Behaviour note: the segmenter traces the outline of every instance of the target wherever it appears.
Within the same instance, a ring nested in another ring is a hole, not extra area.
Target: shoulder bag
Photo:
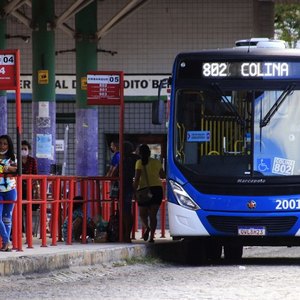
[[[150,204],[151,200],[152,200],[152,196],[153,196],[150,190],[149,182],[148,177],[147,171],[145,166],[143,164],[143,170],[144,168],[146,178],[147,186],[146,188],[140,189],[136,191],[136,198],[138,205],[146,205]]]

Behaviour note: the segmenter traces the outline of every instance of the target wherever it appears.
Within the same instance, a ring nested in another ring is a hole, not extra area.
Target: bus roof
[[[236,47],[253,48],[253,47],[258,48],[280,48],[282,49],[287,48],[286,42],[282,40],[278,40],[266,38],[252,38],[250,39],[239,40],[234,43]]]
[[[216,61],[219,59],[238,59],[245,60],[258,59],[262,59],[266,57],[266,56],[275,61],[279,61],[284,58],[289,60],[296,59],[300,59],[300,49],[274,48],[258,48],[236,47],[234,48],[212,49],[190,52],[185,52],[177,54],[176,60],[182,60],[183,58],[187,58],[208,59]]]

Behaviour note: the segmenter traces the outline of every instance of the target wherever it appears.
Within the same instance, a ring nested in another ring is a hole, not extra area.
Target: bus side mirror
[[[158,90],[158,99],[152,103],[152,124],[156,125],[160,125],[163,124],[164,112],[165,105],[163,100],[161,98],[161,92],[162,88],[166,88],[170,83],[171,82],[171,78],[165,78],[160,81],[160,82]]]
[[[164,101],[160,99],[158,99],[152,103],[152,124],[156,125],[160,125],[163,123],[164,109]]]

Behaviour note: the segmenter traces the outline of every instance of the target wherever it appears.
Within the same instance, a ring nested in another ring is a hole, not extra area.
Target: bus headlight
[[[171,186],[173,192],[179,204],[187,209],[196,210],[201,208],[196,204],[182,187],[177,183],[171,180],[169,182]]]

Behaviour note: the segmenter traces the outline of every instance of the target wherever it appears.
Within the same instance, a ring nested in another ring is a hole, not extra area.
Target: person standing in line
[[[17,201],[16,178],[11,176],[10,177],[10,173],[14,173],[17,171],[16,156],[15,158],[13,143],[9,135],[0,135],[0,172],[3,176],[0,177],[0,201]],[[0,234],[2,238],[2,246],[0,249],[0,251],[10,251],[10,237],[12,225],[12,214],[14,207],[15,203],[0,203]]]
[[[106,175],[108,177],[117,177],[118,175],[118,170],[120,159],[119,145],[117,142],[113,141],[110,144],[110,148],[113,154],[112,158],[111,159],[111,163],[108,171]]]
[[[139,147],[139,154],[141,159],[137,160],[135,168],[135,175],[134,182],[133,186],[135,190],[143,189],[149,186],[152,196],[150,203],[142,205],[139,205],[140,217],[145,230],[143,237],[144,241],[154,242],[155,233],[157,225],[157,214],[163,198],[163,191],[161,179],[166,177],[161,163],[158,159],[151,158],[150,156],[151,152],[149,146],[144,144]],[[150,240],[149,237],[149,232],[150,234]]]
[[[22,174],[37,174],[37,161],[34,157],[30,156],[31,146],[29,142],[25,140],[24,139],[21,143],[22,166]],[[23,179],[22,186],[22,199],[25,200],[27,199],[27,181]],[[32,184],[33,192],[34,190],[33,197],[37,197],[39,193],[39,185],[37,181],[33,181]],[[22,229],[23,232],[25,232],[24,219],[25,221],[26,217],[27,206],[25,204],[22,208],[23,214],[25,217],[23,220]],[[32,205],[32,210],[35,211],[39,208],[39,204],[36,204]]]
[[[119,175],[119,168],[120,158],[119,145],[116,141],[112,141],[110,145],[110,148],[113,154],[111,160],[110,166],[108,171],[106,175],[108,177],[118,177]],[[119,181],[113,181],[111,182],[110,193],[110,198],[113,199],[117,199],[119,196]]]

